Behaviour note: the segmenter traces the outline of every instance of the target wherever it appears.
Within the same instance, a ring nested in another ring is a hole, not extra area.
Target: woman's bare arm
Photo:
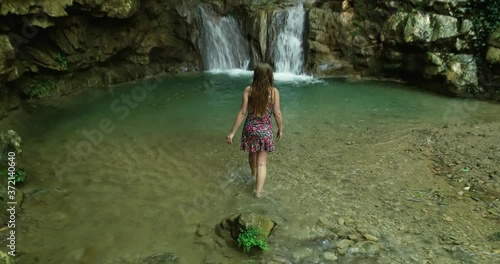
[[[245,117],[247,113],[248,103],[248,99],[250,91],[250,87],[246,87],[243,93],[242,103],[241,106],[240,110],[237,115],[233,126],[230,133],[234,135],[238,129]]]
[[[280,103],[280,97],[279,92],[277,88],[274,88],[275,94],[275,100],[273,108],[273,112],[278,128],[278,133],[281,135],[283,129],[282,112],[281,114]]]

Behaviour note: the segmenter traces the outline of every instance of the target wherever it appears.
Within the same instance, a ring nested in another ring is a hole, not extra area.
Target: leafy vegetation
[[[57,53],[57,57],[56,58],[58,62],[62,68],[67,69],[67,59],[63,54],[59,53]]]
[[[268,248],[266,242],[262,237],[261,232],[259,228],[253,226],[249,226],[244,229],[240,229],[240,233],[238,239],[237,238],[238,244],[241,248],[243,245],[243,249],[245,253],[250,252],[250,251],[253,247],[257,247],[263,250],[268,250]]]
[[[500,1],[496,0],[478,0],[469,2],[470,18],[472,18],[473,23],[476,34],[476,54],[483,58],[486,51],[488,39],[491,34],[500,26]]]
[[[41,98],[45,96],[52,90],[56,87],[56,83],[55,80],[51,79],[46,79],[42,80],[34,80],[33,83],[33,87],[30,93],[30,99],[37,98]]]
[[[15,185],[18,186],[22,185],[25,181],[26,177],[26,173],[25,173],[24,169],[18,169],[14,172],[9,172],[8,169],[4,169],[1,174],[2,174],[8,178],[10,177],[14,177]]]

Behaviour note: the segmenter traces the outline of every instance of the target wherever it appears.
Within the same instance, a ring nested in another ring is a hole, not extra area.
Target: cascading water
[[[218,17],[213,10],[201,6],[199,8],[202,26],[201,39],[201,48],[204,66],[207,70],[212,71],[238,69],[246,69],[250,60],[249,57],[247,43],[242,34],[238,23],[233,17]]]
[[[303,70],[304,58],[303,45],[303,35],[304,29],[305,11],[302,4],[300,4],[279,14],[273,19],[273,24],[278,31],[277,38],[275,42],[274,58],[275,66],[275,71],[279,73],[284,73],[301,74]]]

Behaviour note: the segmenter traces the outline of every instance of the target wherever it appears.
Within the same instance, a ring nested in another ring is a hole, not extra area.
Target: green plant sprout
[[[58,62],[62,68],[63,67],[65,70],[67,67],[67,58],[63,55],[61,53],[57,53],[56,57]]]
[[[14,181],[16,186],[20,186],[21,185],[25,182],[26,178],[26,174],[24,170],[25,169],[18,169],[14,172],[9,172],[8,169],[5,169],[1,172],[7,177],[14,177]]]
[[[34,80],[33,83],[34,87],[32,89],[30,93],[30,99],[37,98],[41,98],[47,95],[50,91],[54,89],[57,83],[53,80],[49,80],[45,79],[46,80],[37,81],[39,80]]]
[[[263,250],[268,250],[268,248],[265,240],[263,239],[259,228],[253,226],[249,226],[244,229],[240,229],[240,232],[237,240],[240,247],[244,246],[243,247],[244,252],[247,253],[254,247],[257,247]]]

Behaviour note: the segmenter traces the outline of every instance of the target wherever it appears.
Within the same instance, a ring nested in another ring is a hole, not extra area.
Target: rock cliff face
[[[421,0],[378,1],[345,0],[343,1],[319,1],[309,10],[309,34],[308,69],[319,74],[333,74],[341,72],[387,77],[400,77],[414,81],[425,79],[431,88],[456,95],[465,96],[475,93],[498,98],[500,70],[498,70],[498,32],[491,36],[487,58],[482,58],[478,61],[474,50],[475,37],[474,26],[471,17],[474,12],[469,6],[469,0],[445,0],[439,1]],[[486,63],[482,59],[486,59],[492,64],[492,70],[487,74],[483,74],[482,68]]]
[[[20,100],[49,95],[62,95],[90,88],[106,86],[168,71],[196,69],[199,59],[196,44],[198,32],[195,18],[187,11],[194,8],[194,1],[178,1],[174,4],[160,0],[68,0],[56,1],[48,0],[32,1],[0,0],[0,117],[5,116],[8,111],[19,106]]]
[[[0,119],[10,110],[18,107],[23,100],[53,95],[57,96],[95,87],[105,87],[112,84],[166,72],[202,69],[200,42],[200,24],[197,7],[208,3],[220,16],[229,15],[237,18],[247,39],[252,62],[265,61],[272,63],[272,48],[275,44],[276,30],[273,20],[284,8],[295,5],[297,1],[287,0],[187,0],[181,1],[153,0],[44,0],[34,1],[0,0]],[[415,81],[427,80],[427,87],[456,95],[465,96],[473,92],[483,94],[490,98],[499,98],[500,68],[500,27],[488,39],[486,55],[480,61],[474,54],[475,33],[468,0],[393,0],[311,0],[304,3],[306,11],[306,29],[304,37],[305,72],[316,75],[359,75],[381,77],[402,78]],[[487,63],[492,65],[484,70]]]

